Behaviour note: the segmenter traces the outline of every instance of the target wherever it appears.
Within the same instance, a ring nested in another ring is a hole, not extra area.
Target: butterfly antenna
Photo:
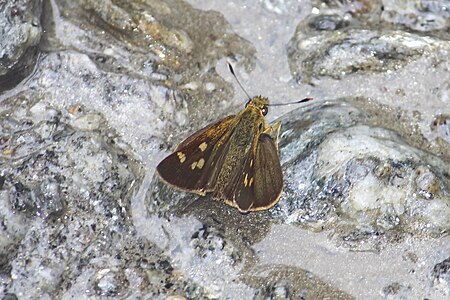
[[[312,98],[304,98],[304,99],[292,102],[284,103],[279,103],[269,104],[269,106],[280,106],[294,104],[309,102],[310,101],[314,99]]]
[[[250,101],[251,98],[238,79],[231,64],[228,62],[227,62],[229,70],[237,82],[239,86],[246,95]]]

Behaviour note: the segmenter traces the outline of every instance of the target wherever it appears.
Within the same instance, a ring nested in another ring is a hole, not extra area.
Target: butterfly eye
[[[264,106],[261,110],[261,111],[264,117],[265,116],[266,116],[268,112],[268,110],[267,106]]]

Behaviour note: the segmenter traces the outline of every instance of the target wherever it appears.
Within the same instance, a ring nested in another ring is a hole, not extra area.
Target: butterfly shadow
[[[220,229],[223,234],[229,238],[248,247],[262,240],[269,232],[274,220],[271,216],[270,212],[266,211],[243,213],[219,200],[214,198],[212,194],[201,196],[194,194],[176,190],[168,186],[155,176],[148,192],[146,204],[149,214],[154,214],[167,219],[188,217],[193,217],[206,226],[213,226]]]

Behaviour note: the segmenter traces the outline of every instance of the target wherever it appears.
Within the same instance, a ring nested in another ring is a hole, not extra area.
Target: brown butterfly
[[[202,196],[212,192],[215,198],[223,200],[227,204],[236,208],[241,212],[258,211],[268,209],[275,205],[281,196],[283,185],[283,180],[278,151],[278,136],[281,125],[279,121],[270,126],[263,117],[268,113],[268,98],[257,96],[248,100],[244,110],[238,114],[229,116],[198,131],[182,142],[173,153],[164,159],[157,167],[157,172],[163,181],[169,185],[184,191],[195,193]],[[306,98],[295,103],[307,102],[312,98]],[[230,65],[230,71],[235,75]]]

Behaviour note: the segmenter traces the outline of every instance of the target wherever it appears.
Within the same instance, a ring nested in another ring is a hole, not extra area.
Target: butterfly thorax
[[[250,106],[251,108],[252,106],[258,109],[264,117],[267,114],[268,110],[267,108],[269,104],[268,98],[267,98],[260,96],[255,96],[248,101],[246,105],[246,108]]]

